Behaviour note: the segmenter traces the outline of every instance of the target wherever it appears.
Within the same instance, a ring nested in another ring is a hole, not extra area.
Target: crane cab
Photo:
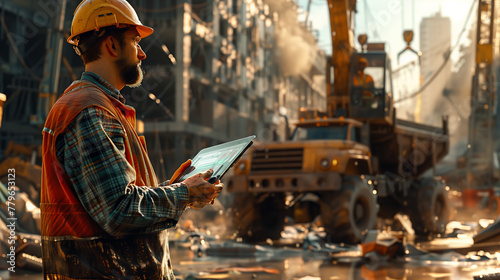
[[[390,60],[387,54],[381,51],[373,52],[364,53],[356,53],[352,54],[350,62],[350,83],[349,87],[350,93],[350,117],[365,122],[383,124],[392,124],[393,120],[394,110],[393,106],[391,66]]]

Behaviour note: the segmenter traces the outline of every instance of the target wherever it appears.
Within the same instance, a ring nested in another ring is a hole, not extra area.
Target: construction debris
[[[287,273],[294,276],[291,279],[319,279],[318,274],[337,275],[327,268],[357,265],[355,269],[364,279],[378,279],[407,273],[403,270],[395,267],[435,265],[439,267],[467,267],[473,264],[477,271],[472,276],[485,276],[481,279],[491,279],[498,271],[492,271],[492,264],[495,268],[500,260],[500,233],[498,221],[465,222],[455,221],[448,224],[445,236],[431,240],[415,241],[411,230],[411,223],[406,216],[401,215],[394,218],[402,225],[396,230],[372,230],[367,232],[362,243],[357,245],[328,242],[328,238],[322,227],[305,224],[286,226],[279,240],[270,240],[256,244],[242,242],[233,233],[222,234],[221,228],[226,228],[220,224],[205,224],[200,227],[198,221],[189,219],[182,220],[171,235],[170,242],[174,260],[175,274],[181,279],[246,279],[250,278],[273,279],[272,275]],[[37,209],[20,190],[16,197],[18,204],[16,210],[21,215],[19,228],[29,232],[17,231],[14,235],[16,242],[16,267],[24,271],[41,272],[41,241],[37,219]],[[10,235],[5,209],[0,208],[3,214],[0,229],[1,253],[5,258],[10,253],[8,244]],[[427,269],[422,272],[427,277],[446,276],[448,272]],[[299,262],[291,273],[289,262]],[[276,267],[275,263],[282,263],[283,266]]]

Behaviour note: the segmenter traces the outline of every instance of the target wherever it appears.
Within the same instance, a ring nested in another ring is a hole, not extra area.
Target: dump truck
[[[226,184],[226,190],[234,196],[231,208],[233,224],[239,236],[245,241],[256,242],[279,238],[286,222],[319,222],[324,228],[330,242],[358,243],[362,241],[367,231],[377,227],[379,219],[393,219],[397,213],[407,214],[411,221],[413,229],[418,236],[430,236],[444,233],[450,216],[450,206],[446,185],[436,176],[423,177],[424,173],[430,170],[448,153],[449,143],[447,120],[443,118],[442,127],[421,124],[397,118],[394,103],[390,60],[382,44],[368,44],[366,36],[358,36],[363,49],[359,52],[354,48],[349,21],[355,10],[356,1],[330,0],[329,4],[332,26],[332,57],[328,64],[328,76],[335,77],[327,83],[327,102],[324,113],[301,108],[300,118],[290,139],[281,142],[257,143],[235,165],[234,174]],[[359,61],[365,64],[364,73],[371,75],[372,83],[362,85],[353,77],[359,73]]]

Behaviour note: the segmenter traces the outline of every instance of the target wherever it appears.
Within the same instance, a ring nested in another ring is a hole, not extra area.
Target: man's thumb
[[[202,173],[203,178],[206,180],[208,180],[213,174],[213,169],[210,169]]]

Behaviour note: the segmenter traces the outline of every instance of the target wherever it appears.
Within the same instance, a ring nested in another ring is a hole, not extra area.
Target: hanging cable
[[[415,26],[415,4],[414,0],[412,0],[412,30]]]
[[[405,0],[401,0],[401,23],[402,21],[401,28],[404,30],[406,30],[405,26],[405,22],[404,18],[405,14],[405,8],[404,10],[405,4]],[[413,30],[415,26],[415,5],[414,0],[411,0],[412,6],[410,10],[411,12],[411,29]]]
[[[369,29],[368,28],[368,14],[367,9],[368,9],[366,0],[364,0],[364,12],[365,10],[364,14],[365,28],[365,33],[369,34],[368,33]]]
[[[376,22],[375,18],[371,11],[370,7],[368,5],[367,0],[364,0],[365,12],[366,14],[367,12],[368,16],[372,22]],[[381,39],[379,35],[378,29],[377,28],[377,24],[372,24],[373,28],[371,29],[373,34],[373,38],[376,39]],[[368,30],[367,31],[368,33]]]
[[[404,14],[404,1],[406,0],[401,0],[401,27],[404,31],[405,29]]]
[[[2,26],[6,33],[7,37],[14,52],[19,60],[23,66],[35,80],[41,81],[42,79],[35,74],[26,63],[23,58],[20,54],[19,50],[15,44],[13,39],[9,31],[4,19],[2,15],[2,13],[0,13],[0,21]]]
[[[440,73],[444,68],[449,60],[453,51],[458,47],[461,39],[463,35],[466,30],[471,15],[476,2],[476,0],[473,0],[467,16],[462,29],[455,44],[447,54],[443,62],[434,74],[417,90],[413,93],[407,96],[394,101],[395,104],[415,97],[421,94],[423,90],[429,86]]]

